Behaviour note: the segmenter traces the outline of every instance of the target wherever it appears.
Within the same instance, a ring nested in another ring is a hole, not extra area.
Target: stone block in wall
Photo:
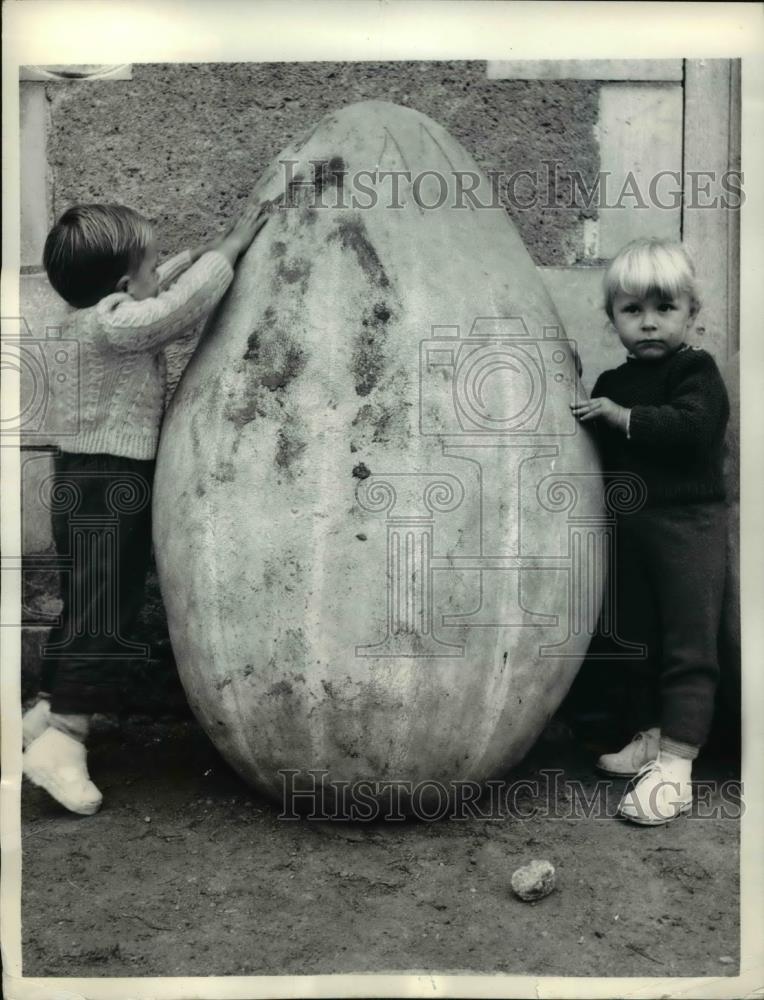
[[[49,489],[54,470],[53,463],[53,453],[48,451],[22,451],[20,458],[21,506],[22,553],[25,555],[50,552],[54,546],[51,521],[51,513],[48,499]]]
[[[488,80],[485,61],[464,62],[169,63],[135,64],[130,82],[46,83],[50,112],[48,148],[54,215],[77,201],[117,201],[138,209],[156,224],[161,252],[169,254],[211,238],[238,212],[258,177],[281,151],[328,112],[360,100],[381,99],[417,109],[438,121],[473,154],[480,167],[500,174],[500,199],[513,217],[532,256],[539,264],[563,264],[584,255],[584,221],[597,212],[572,200],[572,170],[592,184],[600,167],[596,131],[600,84],[592,80]],[[559,164],[561,177],[550,200],[547,164]]]
[[[559,80],[642,81],[682,81],[683,63],[680,59],[544,59],[540,60],[519,60],[487,61],[487,79]]]
[[[681,239],[682,202],[678,182],[682,169],[683,90],[679,82],[638,85],[610,83],[603,85],[600,94],[599,132],[600,136],[601,179],[607,195],[606,202],[599,210],[598,253],[603,258],[611,258],[627,243],[638,237],[657,237],[673,240]]]
[[[77,431],[79,424],[79,350],[76,342],[67,337],[62,327],[70,308],[51,288],[44,273],[22,275],[20,281],[20,315],[17,330],[13,330],[9,347],[18,367],[20,382],[19,428],[23,445],[40,446],[58,442],[62,444]]]
[[[20,128],[20,195],[21,203],[20,262],[22,266],[41,266],[43,246],[49,227],[49,216],[46,151],[48,111],[44,85],[38,82],[24,82],[22,77],[19,96]]]

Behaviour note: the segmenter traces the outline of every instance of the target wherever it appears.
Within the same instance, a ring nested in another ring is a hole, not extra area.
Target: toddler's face
[[[628,351],[636,357],[645,360],[658,360],[672,353],[681,346],[694,321],[690,297],[685,291],[674,297],[651,294],[643,298],[619,290],[613,301],[613,321],[621,342]]]
[[[158,252],[156,241],[152,239],[147,245],[139,266],[134,272],[129,275],[127,286],[127,290],[131,297],[139,301],[156,296],[159,290],[159,282],[157,274]]]

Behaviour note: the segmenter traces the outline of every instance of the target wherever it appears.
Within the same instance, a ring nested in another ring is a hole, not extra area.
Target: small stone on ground
[[[556,878],[554,866],[547,860],[532,860],[530,863],[516,870],[513,874],[511,880],[512,889],[519,898],[525,901],[533,901],[543,898],[553,891],[555,887]]]

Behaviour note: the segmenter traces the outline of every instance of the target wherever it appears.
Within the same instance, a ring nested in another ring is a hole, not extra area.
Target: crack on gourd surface
[[[235,477],[235,467],[233,462],[228,459],[221,459],[211,473],[213,478],[218,482],[223,483],[228,483],[233,481]]]
[[[230,398],[224,408],[224,417],[239,430],[260,417],[279,421],[283,420],[284,392],[292,379],[296,378],[304,368],[304,359],[301,352],[291,345],[286,352],[286,356],[276,370],[261,376],[253,375],[246,378],[239,389],[228,394],[239,398]],[[285,438],[280,447],[279,455],[281,461],[288,465],[297,448]],[[233,452],[237,451],[238,437],[233,445]]]
[[[404,447],[410,436],[409,419],[407,409],[414,404],[386,400],[382,402],[366,403],[360,407],[350,425],[356,429],[353,440],[349,446],[352,454],[372,444],[396,444]]]
[[[385,142],[386,146],[387,136],[389,136],[398,153],[400,159],[403,164],[406,171],[411,175],[411,168],[407,160],[399,143],[387,126],[383,127],[386,135]],[[384,146],[383,151],[384,153]]]
[[[304,294],[307,290],[307,284],[312,268],[311,263],[307,260],[297,257],[286,263],[282,260],[279,261],[277,272],[277,277],[288,284],[294,284],[299,283],[301,292]]]
[[[344,159],[340,156],[336,155],[327,160],[312,160],[313,172],[314,206],[318,208],[343,207],[344,181],[347,172],[347,168]],[[334,201],[328,203],[323,200],[323,192],[332,188],[335,192]]]
[[[267,693],[270,696],[287,696],[293,694],[293,688],[287,681],[282,679],[270,687]]]
[[[239,430],[259,417],[264,417],[266,412],[258,395],[256,394],[238,405],[228,404],[225,411],[226,418]]]
[[[304,370],[305,360],[303,352],[296,345],[288,345],[283,364],[279,369],[261,377],[260,383],[272,392],[283,389]]]
[[[198,416],[200,411],[198,409],[193,412],[190,422],[190,430],[192,442],[192,448],[194,456],[198,458],[201,450],[201,438],[197,424]]]
[[[261,319],[255,328],[248,337],[247,344],[247,349],[243,356],[243,360],[248,361],[258,361],[260,357],[260,350],[262,339],[262,335],[269,329],[275,325],[277,319],[275,311],[273,307],[269,304],[264,311]]]
[[[273,392],[284,388],[305,369],[305,358],[303,352],[295,343],[291,342],[288,334],[279,328],[278,318],[273,307],[267,306],[259,323],[248,337],[246,350],[242,357],[246,361],[269,365],[271,370],[259,376],[258,383]]]
[[[330,699],[336,699],[338,696],[331,681],[326,680],[322,678],[321,684],[325,692]]]
[[[300,152],[313,136],[318,129],[323,124],[320,120],[295,140],[291,147],[290,152],[295,153]]]
[[[261,209],[265,214],[270,215],[276,214],[276,211],[284,204],[285,198],[285,192],[281,192],[273,198],[263,200],[261,203]]]
[[[291,478],[294,474],[294,466],[307,447],[307,441],[304,436],[304,429],[302,423],[294,416],[290,414],[278,431],[275,458],[276,465]]]
[[[361,321],[361,328],[355,336],[352,360],[352,370],[355,381],[355,391],[360,396],[367,396],[376,386],[384,371],[385,360],[384,345],[387,335],[387,325],[393,313],[385,302],[378,302],[364,316]]]
[[[298,173],[292,178],[288,182],[285,193],[281,196],[287,208],[291,208],[301,206],[312,203],[315,197],[315,187],[312,181],[306,179],[303,175]]]
[[[247,350],[243,356],[243,360],[256,362],[259,360],[260,346],[259,330],[254,330],[249,336],[247,342]]]
[[[374,247],[370,241],[363,220],[359,218],[348,218],[339,221],[335,230],[327,238],[332,241],[339,241],[343,249],[351,250],[355,255],[360,267],[376,286],[383,288],[390,288],[390,282],[384,267]]]

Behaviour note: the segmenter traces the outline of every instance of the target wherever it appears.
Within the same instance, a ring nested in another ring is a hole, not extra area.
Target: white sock
[[[89,726],[90,716],[83,714],[57,714],[51,712],[49,719],[49,726],[58,730],[84,744],[89,732]]]
[[[660,763],[668,765],[679,781],[684,782],[690,782],[692,771],[692,760],[682,756],[678,756],[674,754],[661,750],[658,759]]]

